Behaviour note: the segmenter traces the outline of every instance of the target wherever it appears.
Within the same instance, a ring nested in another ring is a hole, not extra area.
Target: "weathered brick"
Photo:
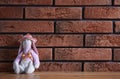
[[[56,35],[50,34],[52,35],[40,35],[35,37],[39,40],[38,41],[37,45],[40,46],[74,46],[72,47],[77,46],[82,46],[83,44],[83,36],[81,35],[69,35],[61,34],[63,35],[59,34],[61,35]]]
[[[118,21],[116,21],[115,24],[115,32],[119,33],[120,31],[120,22]]]
[[[13,72],[13,68],[12,65],[13,67],[12,63],[0,63],[0,72]]]
[[[81,63],[77,63],[73,62],[75,63],[71,62],[42,62],[40,68],[36,71],[81,71],[81,67],[82,69]]]
[[[12,18],[22,18],[23,16],[23,8],[21,7],[0,7],[0,18],[5,18],[3,19]]]
[[[15,46],[15,47],[19,45],[18,40],[19,40],[21,36],[19,35],[14,34],[16,35],[9,35],[1,34],[0,37],[0,46],[9,46],[10,47]],[[20,36],[20,37],[19,38],[19,36]]]
[[[63,35],[65,34],[61,35],[62,34],[58,35],[51,34],[49,35],[44,34],[42,35],[33,35],[33,37],[37,38],[38,42],[35,44],[38,46],[82,46],[83,44],[83,36],[81,35]],[[0,37],[0,46],[10,46],[11,48],[11,46],[15,47],[19,45],[18,40],[20,39],[20,35],[14,35],[16,34],[12,35],[6,34],[7,35],[1,34]]]
[[[120,5],[120,0],[114,0],[114,5]]]
[[[115,72],[120,71],[120,63],[114,62],[88,62],[90,63],[85,63],[84,66],[84,71],[91,72],[109,72],[107,71],[111,72],[109,71]]]
[[[112,58],[112,53],[111,49],[99,48],[56,48],[55,51],[55,60],[111,60]]]
[[[58,5],[111,5],[111,0],[55,0],[55,4]]]
[[[10,4],[11,5],[52,5],[52,0],[0,0],[0,4],[6,5]]]
[[[120,61],[120,49],[114,49],[114,57],[113,57],[115,61]]]
[[[18,53],[18,50],[14,49],[0,49],[0,61],[13,61],[16,57]]]
[[[115,47],[119,47],[120,45],[120,35],[113,34],[109,35],[105,34],[104,35],[100,34],[96,34],[92,35],[87,35],[86,38],[86,46],[103,46],[110,47],[114,46]]]
[[[41,67],[40,65],[39,69],[36,70],[37,72],[42,71],[81,71],[82,70],[82,66],[81,63],[77,63],[67,62],[41,62]],[[13,72],[12,63],[0,63],[0,72]]]
[[[28,19],[32,18],[35,19],[81,19],[82,17],[82,9],[79,7],[80,8],[76,7],[70,7],[72,8],[64,7],[43,7],[45,8],[37,7],[27,7],[26,10],[26,18],[30,18]]]
[[[86,19],[120,19],[120,7],[86,7],[85,9],[84,16]]]
[[[50,48],[38,48],[38,49],[40,60],[52,60],[52,49]]]
[[[113,31],[112,26],[112,22],[110,21],[58,21],[56,24],[56,32],[59,33],[83,33],[83,32],[87,33],[91,32],[89,33],[95,33],[93,32],[97,33],[101,33],[112,32]]]
[[[54,32],[54,23],[50,21],[51,22],[47,21],[0,21],[0,32],[40,32],[38,33],[43,32]]]
[[[18,53],[18,49],[0,49],[0,61],[12,61],[16,58]],[[40,60],[52,60],[52,49],[48,48],[38,48],[38,49]]]

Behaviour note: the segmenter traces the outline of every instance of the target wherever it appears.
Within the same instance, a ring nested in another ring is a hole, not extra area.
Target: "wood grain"
[[[38,72],[30,74],[20,74],[8,73],[4,72],[6,73],[0,73],[0,79],[89,79],[87,78],[92,79],[102,79],[100,78],[105,79],[120,79],[120,73],[118,72],[39,72],[38,74]]]

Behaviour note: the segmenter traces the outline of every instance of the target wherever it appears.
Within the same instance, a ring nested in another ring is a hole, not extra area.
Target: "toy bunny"
[[[39,68],[40,64],[38,53],[37,49],[35,45],[35,44],[37,41],[37,39],[32,37],[30,34],[26,34],[26,35],[22,37],[19,41],[21,45],[20,45],[18,53],[18,55],[15,60],[14,59],[13,66],[14,72],[18,74],[21,73],[31,73],[35,71],[35,69]]]

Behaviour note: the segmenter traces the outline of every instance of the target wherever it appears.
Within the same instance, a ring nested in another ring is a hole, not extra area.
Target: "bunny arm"
[[[15,60],[14,62],[19,63],[21,59],[22,53],[20,53],[22,52],[18,53],[18,55]]]
[[[34,65],[36,69],[39,68],[40,64],[39,58],[38,54],[34,53],[36,52],[32,50],[31,53],[32,53]]]

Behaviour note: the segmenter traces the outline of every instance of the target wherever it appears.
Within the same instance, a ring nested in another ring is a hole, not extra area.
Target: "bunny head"
[[[32,35],[28,34],[24,35],[26,36],[22,36],[22,38],[18,40],[20,43],[21,44],[19,48],[18,55],[23,49],[24,48],[29,47],[27,48],[31,47],[32,47],[32,48],[35,52],[36,53],[38,54],[38,52],[35,46],[35,44],[37,41],[37,39],[32,37]]]

